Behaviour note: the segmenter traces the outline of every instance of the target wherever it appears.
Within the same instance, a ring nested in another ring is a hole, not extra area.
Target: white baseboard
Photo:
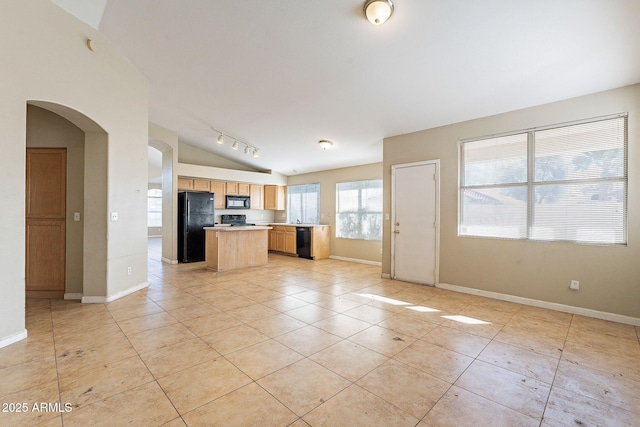
[[[119,292],[113,295],[109,296],[82,296],[82,303],[104,303],[111,302],[138,291],[145,288],[149,286],[149,282],[143,282],[143,283]]]
[[[605,320],[637,326],[640,326],[640,318],[638,318],[590,309],[545,301],[482,290],[443,283],[439,283],[435,287],[443,289],[500,300],[532,306],[595,318]]]
[[[391,279],[391,274],[387,273],[382,273],[381,277],[385,279]]]
[[[27,338],[27,330],[25,329],[17,333],[10,335],[7,337],[0,339],[0,348],[6,347],[7,346],[24,339]]]
[[[366,264],[371,265],[382,266],[382,264],[383,263],[374,261],[358,259],[344,257],[331,255],[329,258],[332,259],[344,261],[351,262]]]
[[[178,264],[178,260],[171,260],[167,258],[163,257],[162,256],[161,260],[164,264],[165,263],[173,265]]]
[[[82,300],[83,294],[81,293],[65,293],[64,296],[64,300]]]

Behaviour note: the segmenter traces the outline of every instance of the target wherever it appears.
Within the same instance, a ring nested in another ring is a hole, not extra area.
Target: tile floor
[[[82,305],[77,302],[54,300],[27,300],[27,339],[0,350],[0,426],[123,426],[360,426],[631,426],[640,424],[640,328],[380,278],[380,267],[331,260],[309,261],[271,254],[268,267],[218,274],[205,270],[202,263],[172,266],[159,263],[158,239],[150,239],[149,288],[108,304]],[[52,403],[44,409],[33,404]]]

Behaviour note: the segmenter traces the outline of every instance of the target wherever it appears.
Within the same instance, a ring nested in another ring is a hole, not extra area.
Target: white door
[[[392,223],[391,227],[392,267],[392,275],[394,279],[423,284],[435,285],[438,279],[439,193],[438,179],[439,171],[439,160],[398,165],[392,166]]]

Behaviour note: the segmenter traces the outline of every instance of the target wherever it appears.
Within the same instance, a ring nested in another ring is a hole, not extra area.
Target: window
[[[382,240],[382,207],[383,203],[382,180],[372,180],[338,183],[336,187],[336,237],[343,238],[369,240]]]
[[[502,136],[462,141],[460,157],[460,201],[459,234],[465,236],[525,239],[540,241],[566,241],[593,244],[626,244],[627,148],[627,115],[621,114],[582,122],[538,128]]]
[[[148,227],[162,227],[162,189],[148,189]]]
[[[298,222],[309,224],[319,224],[320,188],[320,184],[317,183],[313,184],[287,186],[288,202],[288,223]]]

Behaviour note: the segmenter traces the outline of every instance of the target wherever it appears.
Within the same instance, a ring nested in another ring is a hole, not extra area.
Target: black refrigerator
[[[178,192],[178,262],[197,262],[205,260],[205,231],[202,227],[209,226],[214,226],[215,222],[214,217],[214,194],[201,192]]]

